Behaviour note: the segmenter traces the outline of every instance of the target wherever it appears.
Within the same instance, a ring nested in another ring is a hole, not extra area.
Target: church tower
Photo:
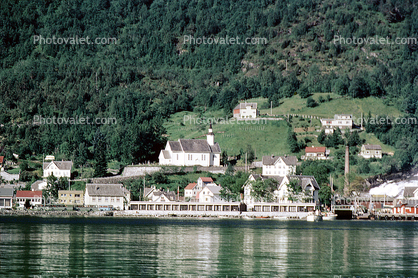
[[[209,131],[209,133],[207,135],[207,141],[210,146],[213,146],[214,144],[214,134],[212,128],[212,124],[210,124]]]

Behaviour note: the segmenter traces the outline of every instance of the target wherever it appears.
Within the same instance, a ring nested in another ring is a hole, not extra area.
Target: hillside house
[[[256,174],[250,174],[248,180],[244,183],[243,188],[244,188],[243,201],[247,206],[250,211],[253,207],[255,202],[256,203],[260,201],[261,200],[257,200],[252,194],[253,190],[252,185],[252,183],[259,180],[263,181],[269,179],[274,179],[276,180],[278,185],[280,185],[284,177],[280,176],[268,176]]]
[[[296,156],[277,156],[271,155],[273,156],[263,156],[262,159],[262,175],[265,176],[281,176],[283,177],[287,175],[291,175],[295,174],[297,162],[298,160]]]
[[[219,144],[214,142],[214,134],[211,126],[207,135],[207,139],[178,139],[178,141],[168,141],[164,150],[161,151],[159,157],[159,164],[162,165],[185,166],[200,166],[209,167],[213,166],[218,167],[220,166],[220,160],[221,150]]]
[[[233,117],[240,119],[257,118],[259,115],[259,111],[257,108],[257,103],[239,103],[233,110]]]
[[[42,205],[43,196],[42,195],[42,191],[19,191],[19,189],[16,193],[16,201],[19,206],[19,207],[23,208],[24,207],[27,200],[29,200],[29,203],[31,207],[33,207],[37,205]]]
[[[326,149],[326,147],[317,147],[311,146],[313,147],[306,147],[305,150],[305,155],[303,156],[302,157],[303,160],[324,160],[328,159],[329,154],[329,150]]]
[[[338,127],[342,132],[346,129],[350,129],[350,131],[353,127],[353,116],[350,114],[335,114],[333,119],[320,119],[322,126],[322,127],[325,131],[326,134],[329,134],[334,132],[334,130]]]
[[[52,161],[50,162],[44,162],[43,165],[43,177],[46,178],[51,175],[53,175],[58,178],[63,177],[71,178],[71,171],[73,163],[72,161]]]
[[[364,144],[366,145],[362,145],[359,155],[367,159],[370,158],[382,158],[382,149],[380,145],[376,145]]]
[[[59,190],[58,193],[58,199],[60,204],[69,205],[76,205],[80,206],[84,205],[84,191],[80,190]]]
[[[130,202],[130,191],[124,188],[122,184],[87,184],[86,186],[84,202],[86,206],[96,206],[101,207],[105,206],[112,207],[116,209],[123,210],[128,209]]]
[[[0,209],[7,208],[12,208],[13,204],[13,193],[14,189],[12,188],[0,188]]]

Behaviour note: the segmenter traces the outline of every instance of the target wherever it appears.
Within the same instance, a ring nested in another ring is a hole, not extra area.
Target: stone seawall
[[[123,171],[122,174],[123,177],[130,177],[143,176],[147,174],[151,174],[155,172],[161,171],[165,173],[169,173],[190,172],[198,171],[205,172],[210,172],[216,174],[220,173],[224,175],[226,168],[224,167],[201,167],[203,166],[194,167],[166,166],[126,166]]]

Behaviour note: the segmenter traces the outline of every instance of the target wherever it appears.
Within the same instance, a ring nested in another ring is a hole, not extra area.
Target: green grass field
[[[385,105],[382,99],[371,97],[360,99],[354,99],[347,97],[341,97],[340,95],[329,93],[315,93],[312,97],[318,102],[319,106],[311,108],[306,107],[306,100],[297,95],[290,98],[283,99],[280,105],[272,109],[273,115],[297,114],[312,115],[327,118],[332,117],[336,114],[352,114],[355,118],[360,118],[362,112],[366,117],[369,112],[373,115],[381,115],[398,116],[402,114],[398,109],[393,106],[389,106]],[[259,107],[268,101],[266,98],[256,98],[247,100],[247,102],[258,102]],[[325,99],[329,94],[332,101],[320,103],[318,100],[320,96]],[[270,114],[270,109],[261,109],[260,114]]]
[[[213,125],[213,130],[215,134],[215,141],[218,142],[222,150],[226,150],[229,155],[239,154],[240,149],[246,150],[247,145],[251,145],[255,151],[258,158],[264,155],[269,155],[273,154],[278,155],[291,154],[286,142],[289,127],[288,127],[285,121],[265,121],[260,120],[258,123],[250,122],[234,121],[229,124],[218,123]],[[194,120],[190,120],[191,117],[198,117],[198,114],[191,112],[181,112],[173,115],[168,122],[164,123],[167,130],[168,140],[176,140],[181,138],[188,139],[204,139],[209,127],[209,123],[201,124]],[[220,112],[208,112],[202,116],[209,118],[213,117],[218,118],[222,117]]]

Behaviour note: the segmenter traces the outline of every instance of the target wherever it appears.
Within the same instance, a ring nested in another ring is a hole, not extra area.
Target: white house
[[[382,158],[382,149],[380,145],[375,145],[365,144],[367,145],[362,145],[361,150],[359,155],[367,159],[370,158]]]
[[[0,188],[0,209],[5,208],[12,208],[13,202],[13,193],[14,189],[12,188]]]
[[[199,202],[206,202],[204,203],[212,202],[210,203],[217,202],[221,202],[222,200],[220,196],[221,186],[215,185],[207,185],[198,193],[199,195]]]
[[[248,179],[245,183],[243,187],[244,189],[244,197],[243,202],[247,205],[248,209],[252,209],[254,205],[254,203],[258,202],[260,200],[256,200],[254,196],[252,196],[253,189],[252,187],[252,183],[258,180],[259,180],[263,181],[272,178],[270,179],[274,179],[277,181],[278,185],[280,185],[284,177],[280,176],[267,176],[256,174],[250,174],[249,178]]]
[[[171,191],[157,190],[155,186],[150,188],[145,188],[144,193],[144,201],[161,202],[167,202],[176,201],[176,193],[173,191]]]
[[[259,117],[259,112],[257,108],[257,103],[240,103],[234,108],[233,113],[233,117],[240,119],[251,118],[257,118],[258,115]]]
[[[214,180],[210,177],[199,177],[197,181],[197,183],[191,183],[187,185],[184,191],[184,197],[189,199],[192,200],[198,199],[198,195],[201,190],[206,186],[210,185],[211,186],[218,186],[212,181]]]
[[[122,184],[87,184],[85,194],[84,196],[85,198],[84,202],[86,206],[111,206],[114,208],[121,210],[128,209],[130,202],[130,192],[124,188]]]
[[[164,150],[161,151],[159,157],[159,164],[162,165],[185,166],[193,166],[198,165],[206,167],[215,166],[220,166],[220,160],[221,150],[219,144],[214,142],[214,134],[211,126],[207,135],[207,139],[178,139],[178,141],[168,141]]]
[[[295,174],[297,162],[298,160],[296,156],[275,156],[271,155],[273,156],[263,156],[262,161],[262,175],[265,176],[282,176],[291,175]]]
[[[347,129],[347,128],[351,130],[353,126],[353,116],[350,114],[335,114],[333,119],[320,119],[322,126],[325,130],[326,135],[327,134],[335,132],[334,131],[337,127],[343,131],[343,130]]]
[[[290,201],[288,200],[289,194],[289,190],[288,185],[291,180],[296,180],[298,186],[302,188],[302,194],[300,194],[298,202],[312,202],[316,203],[318,200],[318,193],[320,188],[314,176],[295,175],[291,175],[283,178],[283,179],[278,188],[277,192],[274,193],[277,202],[285,203]]]
[[[324,160],[328,159],[329,154],[329,150],[326,149],[326,147],[317,147],[311,146],[313,147],[306,147],[305,150],[305,155],[303,156],[302,157],[303,160]]]
[[[43,177],[46,178],[51,175],[53,175],[58,178],[63,177],[71,178],[71,170],[73,163],[72,161],[52,161],[50,162],[44,162],[43,165]]]
[[[42,191],[17,191],[16,194],[16,201],[19,206],[20,207],[24,207],[25,204],[28,199],[29,201],[30,206],[42,205],[42,199],[43,199],[42,195]]]
[[[289,198],[289,191],[287,186],[289,183],[289,181],[294,179],[298,181],[298,185],[301,186],[304,193],[305,198],[301,198],[297,201],[306,203],[311,202],[316,202],[318,199],[318,194],[319,186],[313,176],[309,176],[293,175],[283,177],[281,176],[266,176],[255,174],[251,174],[248,179],[244,185],[244,203],[248,206],[249,210],[253,208],[255,203],[260,202],[260,200],[256,200],[252,195],[252,183],[258,180],[264,181],[268,179],[275,179],[278,185],[277,189],[273,191],[274,202],[281,203],[289,203],[288,196]]]

